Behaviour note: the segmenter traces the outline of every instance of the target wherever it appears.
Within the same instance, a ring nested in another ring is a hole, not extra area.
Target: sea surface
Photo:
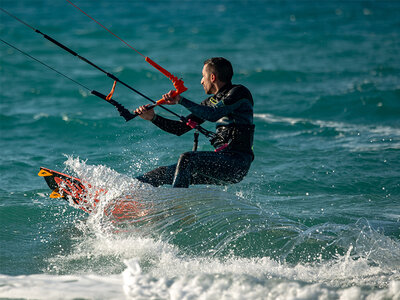
[[[206,96],[200,83],[203,60],[220,55],[231,60],[235,71],[233,82],[247,86],[253,93],[256,131],[254,145],[255,159],[247,177],[239,184],[223,186],[194,186],[187,189],[173,189],[169,186],[155,188],[138,182],[135,177],[156,167],[175,163],[181,153],[192,150],[193,135],[173,136],[139,118],[126,122],[110,104],[90,94],[90,89],[108,94],[114,81],[104,74],[48,41],[28,27],[0,11],[0,35],[3,40],[68,76],[80,85],[56,73],[4,43],[0,43],[1,62],[0,147],[0,299],[400,299],[400,1],[310,1],[202,0],[106,1],[74,0],[76,4],[138,50],[183,80],[188,88],[184,96],[200,103]],[[31,26],[59,41],[154,100],[174,87],[167,78],[145,62],[144,57],[135,52],[64,0],[2,0],[0,6]],[[95,212],[88,214],[61,199],[52,199],[45,181],[37,175],[41,166],[76,176],[93,185],[107,190]],[[129,197],[141,204],[141,211],[121,221],[105,211],[120,197]],[[150,102],[118,83],[113,98],[131,110]],[[201,135],[199,150],[211,150],[208,140]],[[180,115],[189,114],[184,108],[178,105],[167,107]],[[158,107],[157,114],[177,119]],[[215,125],[207,122],[204,127],[213,131]]]

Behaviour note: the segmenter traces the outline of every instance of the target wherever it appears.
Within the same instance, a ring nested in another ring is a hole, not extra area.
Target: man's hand
[[[173,90],[172,90],[168,93],[163,95],[162,98],[164,101],[165,99],[165,104],[169,105],[173,105],[178,103],[181,99],[181,96],[178,94],[177,96],[173,97],[172,96],[175,91]]]
[[[149,121],[153,119],[155,114],[154,111],[154,109],[149,109],[148,111],[147,107],[151,105],[150,104],[146,104],[148,105],[141,106],[134,111],[136,113],[143,119],[145,120],[149,120]]]

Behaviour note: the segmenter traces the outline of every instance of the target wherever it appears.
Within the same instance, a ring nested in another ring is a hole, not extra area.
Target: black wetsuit
[[[242,180],[247,173],[254,158],[252,149],[254,132],[253,117],[253,100],[250,91],[242,85],[226,84],[217,94],[204,100],[201,104],[197,104],[185,98],[180,101],[181,105],[188,109],[191,113],[187,118],[200,124],[206,121],[216,122],[216,137],[210,140],[216,151],[194,151],[183,153],[180,157],[178,163],[170,166],[160,167],[141,176],[137,177],[137,179],[155,186],[166,184],[171,184],[175,187],[187,187],[191,184],[215,184],[236,183]],[[175,121],[156,115],[152,122],[162,130],[179,136],[191,130],[191,127],[180,121]]]

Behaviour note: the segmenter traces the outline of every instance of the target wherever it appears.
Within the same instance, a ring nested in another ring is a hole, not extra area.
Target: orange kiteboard
[[[107,190],[100,188],[96,188],[87,182],[69,175],[45,168],[41,167],[38,175],[44,178],[47,184],[52,191],[49,197],[55,199],[60,198],[65,200],[75,207],[89,213],[93,212],[99,204],[101,197],[107,194]],[[105,215],[112,217],[113,221],[131,221],[136,218],[144,216],[148,212],[144,209],[144,205],[134,200],[130,195],[124,196],[109,202],[104,208]]]

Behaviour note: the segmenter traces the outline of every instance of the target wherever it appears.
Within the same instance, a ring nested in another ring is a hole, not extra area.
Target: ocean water
[[[174,163],[182,152],[191,150],[193,135],[172,136],[139,118],[126,123],[114,108],[78,85],[57,74],[1,42],[0,165],[0,299],[400,299],[400,1],[258,1],[254,0],[196,1],[159,0],[151,1],[76,1],[77,5],[176,76],[183,78],[187,87],[186,97],[199,102],[206,97],[200,83],[203,60],[213,56],[223,56],[231,60],[235,71],[234,82],[248,86],[255,100],[255,160],[246,178],[240,184],[225,186],[195,186],[188,189],[154,188],[137,182],[134,177],[157,166]],[[149,65],[137,54],[65,1],[1,0],[1,7],[71,48],[155,100],[172,87],[169,80]],[[113,85],[111,79],[53,44],[1,11],[1,38],[88,87],[107,94]],[[68,173],[109,191],[96,212],[89,215],[63,201],[49,198],[50,190],[37,174],[40,166]],[[121,222],[105,212],[115,204],[115,198],[130,196],[142,205],[142,211]],[[131,110],[149,102],[118,84],[113,97]],[[208,140],[201,136],[199,150],[211,150]],[[187,114],[183,107],[169,107],[178,114]],[[168,113],[158,108],[156,112],[169,117]],[[206,128],[213,130],[213,124],[205,124]]]

